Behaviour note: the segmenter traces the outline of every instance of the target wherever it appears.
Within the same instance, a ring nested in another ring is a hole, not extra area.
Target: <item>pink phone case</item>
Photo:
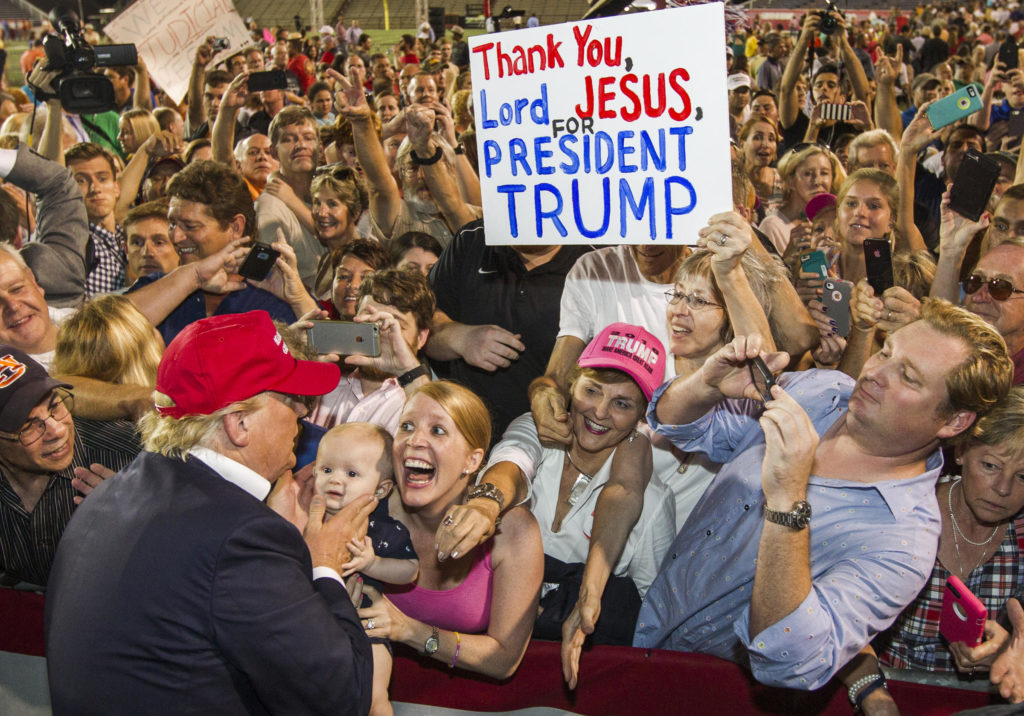
[[[979,646],[983,637],[987,611],[983,604],[963,583],[957,576],[950,576],[944,593],[940,623],[940,634],[950,643],[961,641],[971,647]]]

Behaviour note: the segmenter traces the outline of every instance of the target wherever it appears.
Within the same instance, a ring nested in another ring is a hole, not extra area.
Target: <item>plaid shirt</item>
[[[899,617],[894,624],[875,644],[881,663],[886,667],[944,672],[955,672],[955,665],[945,640],[938,632],[946,583],[951,574],[937,559],[930,578],[918,596]],[[1019,594],[1024,586],[1024,565],[1021,558],[1024,553],[1024,514],[1009,524],[1005,538],[991,558],[971,572],[966,581],[967,588],[985,604],[990,619],[995,619],[1002,611],[1008,599]]]
[[[87,299],[99,294],[108,293],[122,289],[126,284],[126,258],[124,246],[125,234],[122,226],[116,226],[113,233],[100,226],[89,222],[90,248],[87,254],[88,274],[86,280]]]

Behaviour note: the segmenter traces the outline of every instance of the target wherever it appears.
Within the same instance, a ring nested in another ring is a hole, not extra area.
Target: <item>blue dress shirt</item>
[[[821,687],[877,633],[888,627],[925,584],[935,559],[941,519],[933,489],[943,462],[938,450],[927,458],[926,472],[914,478],[860,483],[811,475],[806,496],[814,511],[810,525],[812,590],[792,613],[758,634],[749,635],[749,610],[763,520],[761,469],[766,447],[758,419],[762,409],[760,401],[728,399],[693,424],[677,426],[659,424],[655,410],[668,382],[655,393],[647,416],[652,427],[683,450],[706,453],[712,461],[725,463],[681,529],[643,603],[634,636],[634,646],[707,653],[748,665],[762,683],[806,690]],[[845,414],[855,381],[840,372],[813,370],[780,376],[780,384],[807,412],[820,436]]]

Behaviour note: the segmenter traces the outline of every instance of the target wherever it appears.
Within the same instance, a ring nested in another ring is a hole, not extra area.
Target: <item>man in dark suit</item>
[[[301,396],[321,395],[334,387],[340,378],[336,365],[294,359],[265,311],[205,318],[185,328],[167,348],[157,375],[156,410],[142,419],[144,451],[128,468],[99,485],[70,521],[56,556],[47,600],[46,641],[53,713],[97,714],[154,713],[367,713],[370,704],[372,664],[369,643],[339,575],[350,538],[362,539],[375,499],[367,498],[325,521],[323,499],[314,497],[304,534],[263,503],[272,483],[293,467],[297,419],[306,413]]]

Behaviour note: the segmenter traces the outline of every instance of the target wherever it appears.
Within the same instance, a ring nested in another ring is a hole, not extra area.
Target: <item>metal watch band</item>
[[[467,500],[477,498],[485,498],[493,500],[497,502],[500,510],[504,509],[504,504],[505,500],[504,496],[493,483],[486,482],[473,486],[467,494]]]
[[[792,510],[787,512],[771,510],[765,505],[763,509],[765,519],[772,522],[797,530],[805,529],[809,525],[812,513],[810,504],[806,500],[801,500],[794,503]]]

